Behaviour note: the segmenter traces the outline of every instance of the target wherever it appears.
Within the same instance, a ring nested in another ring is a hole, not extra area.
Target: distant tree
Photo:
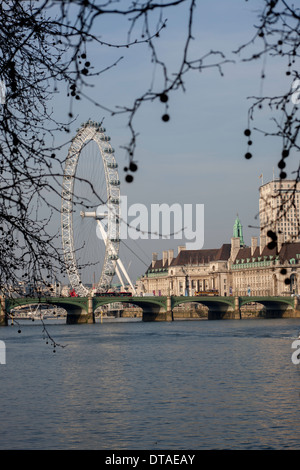
[[[185,76],[194,70],[201,71],[209,67],[215,68],[222,74],[222,66],[229,61],[221,51],[209,51],[201,57],[195,57],[191,50],[196,0],[171,0],[163,2],[152,0],[119,1],[115,0],[96,1],[92,0],[45,0],[35,1],[3,0],[0,5],[0,137],[0,239],[1,247],[0,270],[0,289],[15,286],[21,281],[35,283],[42,278],[55,279],[64,268],[61,254],[57,248],[56,235],[49,235],[49,219],[42,219],[40,210],[43,204],[51,210],[58,210],[49,203],[48,193],[58,190],[57,180],[62,174],[63,161],[59,161],[56,140],[59,133],[67,135],[69,125],[73,118],[72,104],[74,100],[91,99],[88,95],[89,79],[97,80],[99,75],[116,66],[121,58],[102,70],[91,64],[88,55],[88,46],[93,42],[108,48],[118,48],[124,50],[141,45],[149,48],[151,61],[156,74],[161,73],[160,87],[155,87],[154,83],[127,105],[122,107],[112,106],[108,109],[99,101],[93,103],[108,114],[115,115],[121,113],[128,116],[129,142],[123,144],[128,156],[127,181],[131,182],[137,169],[134,159],[137,137],[134,119],[146,102],[160,101],[163,105],[162,120],[167,122],[169,118],[169,98],[172,92],[185,89]],[[277,55],[284,64],[293,84],[282,96],[256,97],[249,111],[249,124],[246,132],[249,149],[253,136],[256,110],[267,103],[271,111],[280,108],[284,120],[274,119],[275,129],[272,135],[281,139],[282,155],[278,164],[281,170],[281,179],[285,178],[285,159],[299,149],[299,138],[298,98],[294,101],[299,72],[292,67],[299,56],[299,9],[284,0],[272,1],[262,0],[263,7],[259,17],[260,23],[255,29],[255,34],[248,44],[236,46],[239,53],[246,51],[248,46],[260,40],[258,52],[244,60],[255,60],[261,56]],[[170,70],[167,64],[159,55],[157,46],[160,36],[167,34],[167,12],[176,8],[185,8],[187,15],[186,34],[178,54],[182,56],[177,70]],[[99,24],[108,16],[128,19],[127,40],[121,44],[108,43],[97,33]],[[61,85],[67,86],[70,103],[64,122],[57,121],[51,109],[51,100],[57,93]],[[248,148],[245,157],[251,158],[251,152]],[[300,177],[298,167],[296,178]]]

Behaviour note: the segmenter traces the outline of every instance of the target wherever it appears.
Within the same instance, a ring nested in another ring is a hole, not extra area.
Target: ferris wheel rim
[[[81,280],[77,264],[74,246],[73,212],[73,205],[74,187],[76,172],[81,151],[88,142],[94,141],[98,144],[98,148],[101,156],[104,169],[107,198],[108,215],[107,218],[107,238],[105,244],[105,254],[100,278],[97,284],[97,290],[102,291],[106,291],[111,285],[112,280],[116,272],[116,263],[118,259],[119,247],[119,215],[120,193],[120,182],[117,168],[118,168],[114,155],[114,150],[109,142],[110,138],[105,134],[105,130],[100,123],[89,120],[81,125],[71,143],[66,160],[63,178],[62,188],[61,221],[62,241],[65,265],[71,286],[80,297],[90,295],[90,289],[84,285]]]

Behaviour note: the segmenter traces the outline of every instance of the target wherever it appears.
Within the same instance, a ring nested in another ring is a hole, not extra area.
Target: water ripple
[[[1,381],[0,428],[1,433],[0,448],[5,449],[205,449],[295,449],[300,447],[300,370],[291,361],[291,342],[298,335],[299,321],[294,319],[209,322],[205,321],[186,321],[167,323],[115,322],[91,325],[48,325],[58,343],[65,343],[67,347],[54,352],[44,343],[39,325],[26,324],[19,335],[14,328],[1,328],[0,333],[7,346],[7,364],[0,366]]]

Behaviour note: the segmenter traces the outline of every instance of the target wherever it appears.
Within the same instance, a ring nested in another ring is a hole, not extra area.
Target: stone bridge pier
[[[208,316],[208,320],[232,319],[241,319],[241,313],[239,307],[234,308],[228,305],[216,304],[210,303],[209,305]]]
[[[88,301],[88,310],[87,310],[80,306],[68,304],[69,305],[57,305],[62,307],[67,311],[67,315],[66,322],[68,324],[74,324],[91,323],[95,323],[95,318],[93,309],[92,298],[89,298]]]
[[[161,307],[154,307],[152,306],[148,307],[144,305],[143,306],[143,313],[142,318],[144,322],[159,321],[172,321],[174,320],[172,311],[167,311],[163,308]]]
[[[142,318],[144,322],[157,321],[172,321],[174,320],[172,308],[172,301],[170,296],[165,297],[165,306],[157,305],[153,303],[142,302],[138,305],[143,309],[143,314]],[[138,304],[136,301],[135,303],[137,306]]]
[[[8,325],[8,321],[7,317],[6,312],[5,298],[1,297],[0,298],[0,326],[6,326]]]

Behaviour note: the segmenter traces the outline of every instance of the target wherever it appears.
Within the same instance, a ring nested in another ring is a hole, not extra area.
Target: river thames
[[[91,325],[70,325],[54,320],[48,321],[47,328],[54,339],[64,347],[57,347],[55,354],[51,345],[44,342],[41,322],[23,321],[20,334],[16,325],[0,328],[0,338],[6,345],[6,364],[0,364],[1,388],[0,415],[0,449],[50,450],[54,449],[137,450],[141,449],[157,451],[161,449],[180,450],[233,449],[300,449],[300,366],[292,362],[292,344],[300,332],[300,319],[257,319],[210,321],[205,320],[146,323],[139,321],[117,319]]]

